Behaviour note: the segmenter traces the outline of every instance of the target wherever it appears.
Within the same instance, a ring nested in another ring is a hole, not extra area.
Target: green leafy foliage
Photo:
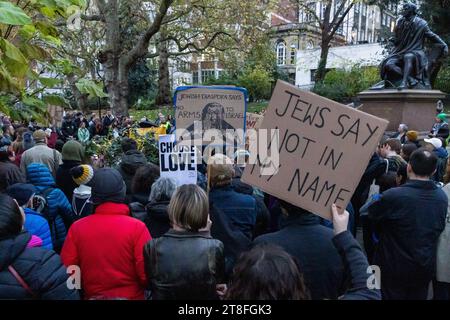
[[[448,65],[443,68],[440,71],[436,80],[434,89],[440,90],[446,93],[450,94],[450,65]]]
[[[120,161],[123,152],[122,151],[121,144],[122,138],[111,139],[111,136],[98,136],[87,143],[85,151],[87,156],[90,157],[96,155],[100,158],[101,165],[111,167],[117,167]],[[137,134],[137,128],[136,127],[126,130],[128,131],[123,134],[135,140],[137,143],[138,150],[144,154],[149,162],[159,165],[159,154],[158,143],[153,133],[148,133],[144,136]]]
[[[54,94],[50,94],[43,96],[42,100],[46,103],[46,104],[51,105],[66,107],[70,106],[67,100],[62,96]]]
[[[87,94],[91,97],[103,98],[108,96],[107,94],[103,92],[103,86],[99,84],[92,80],[86,79],[81,79],[75,84],[78,90],[82,93]]]
[[[12,76],[23,77],[26,73],[28,69],[28,61],[19,49],[7,40],[0,37],[0,48],[3,53],[2,61]]]
[[[56,48],[63,44],[59,38],[59,31],[55,25],[56,19],[66,18],[66,8],[71,5],[85,3],[79,0],[32,0],[30,1],[0,1],[0,97],[2,108],[15,120],[28,120],[32,117],[44,122],[47,115],[46,108],[46,103],[65,105],[64,100],[51,95],[38,100],[37,96],[48,88],[52,88],[59,84],[62,80],[38,76],[43,72],[48,71],[55,72],[59,60],[54,53]]]
[[[22,9],[12,3],[4,1],[0,1],[0,24],[17,25],[24,25],[31,24],[32,20]]]
[[[374,67],[363,67],[356,65],[347,70],[341,69],[332,70],[327,73],[323,82],[315,85],[313,92],[333,100],[340,102],[348,102],[358,94],[358,93],[367,89],[375,83],[380,82],[378,68]]]
[[[153,100],[153,106],[154,104],[154,100],[157,93],[157,70],[149,68],[144,60],[142,59],[130,69],[128,76],[129,93],[128,98],[128,102],[130,105],[134,105],[138,108],[146,107],[151,105],[149,101]],[[141,103],[137,105],[138,99],[141,99]]]
[[[271,94],[271,84],[273,80],[269,72],[261,66],[258,65],[251,69],[247,69],[239,78],[240,85],[248,90],[249,96],[250,101],[257,101],[262,100],[269,99]]]

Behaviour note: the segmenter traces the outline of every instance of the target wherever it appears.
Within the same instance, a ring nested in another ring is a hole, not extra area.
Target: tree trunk
[[[324,80],[326,73],[326,69],[327,61],[329,50],[330,41],[326,36],[322,36],[321,49],[320,59],[318,65],[318,66],[315,77],[315,82],[318,83],[322,82]]]
[[[156,9],[157,13],[151,26],[136,40],[136,44],[132,49],[127,52],[123,52],[124,48],[122,46],[119,5],[119,0],[108,0],[110,1],[97,0],[96,3],[103,16],[106,31],[105,40],[106,47],[99,54],[99,62],[103,65],[105,74],[105,85],[108,91],[110,105],[114,115],[119,116],[128,116],[128,108],[127,97],[129,92],[128,81],[128,72],[138,59],[144,57],[148,52],[148,46],[151,39],[159,30],[166,14],[169,8],[172,4],[174,0],[162,0],[158,9]]]
[[[129,68],[124,61],[125,60],[121,51],[120,26],[118,6],[118,0],[113,0],[108,2],[108,6],[104,8],[104,13],[106,32],[106,42],[107,46],[104,51],[99,53],[99,62],[104,66],[105,84],[109,97],[109,102],[112,113],[116,116],[128,116],[128,105],[127,101],[128,89],[128,72]]]
[[[170,76],[169,71],[169,61],[168,46],[166,41],[159,43],[158,48],[158,55],[159,53],[158,62],[159,66],[158,79],[158,92],[157,96],[154,103],[158,106],[170,105],[172,101],[171,96]]]

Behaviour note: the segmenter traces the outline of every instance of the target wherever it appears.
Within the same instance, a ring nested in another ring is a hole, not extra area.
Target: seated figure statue
[[[371,88],[376,89],[395,88],[400,89],[431,89],[431,78],[437,74],[436,66],[440,64],[440,60],[448,54],[448,46],[440,37],[431,31],[426,21],[417,16],[417,6],[411,3],[407,3],[403,5],[401,16],[397,21],[394,32],[394,37],[390,39],[394,46],[393,50],[383,61],[380,66],[381,78],[384,80]],[[433,45],[432,49],[427,53],[424,49],[424,43],[427,38]]]

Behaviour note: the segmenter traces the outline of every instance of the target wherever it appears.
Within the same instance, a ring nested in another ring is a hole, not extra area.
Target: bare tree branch
[[[329,37],[333,37],[337,31],[339,27],[343,22],[343,21],[355,3],[356,2],[352,1],[351,2],[345,10],[343,14],[340,17],[338,13],[336,15],[336,12],[332,23],[331,26],[332,29],[330,31]],[[345,5],[346,1],[343,1],[339,12],[343,9],[343,5]],[[338,18],[340,18],[336,21],[334,21]]]
[[[167,37],[164,39],[162,39],[162,41],[166,41],[171,40],[175,42],[178,48],[178,52],[182,52],[190,48],[192,48],[196,51],[200,52],[205,50],[211,46],[211,45],[218,36],[223,35],[224,35],[231,38],[235,41],[237,42],[237,40],[230,34],[226,32],[222,31],[219,31],[214,33],[212,37],[208,40],[206,44],[202,47],[192,42],[190,42],[186,44],[181,44],[180,40],[176,38],[171,36]]]
[[[166,15],[161,24],[168,24],[177,20],[187,15],[192,11],[190,10],[186,11],[185,11],[179,14],[167,16]]]
[[[174,0],[162,0],[160,5],[159,10],[151,26],[147,30],[140,38],[137,43],[134,47],[124,58],[124,64],[127,68],[134,63],[137,59],[147,54],[148,49],[148,45],[150,40],[159,30],[162,22]],[[99,1],[104,1],[102,0],[96,0]]]
[[[318,23],[320,29],[321,28],[322,30],[323,26],[322,19],[318,16],[315,9],[314,10],[307,6],[311,3],[309,3],[304,0],[298,0],[298,2],[299,8],[300,8],[304,11],[312,15],[315,21]]]
[[[348,1],[348,0],[345,0],[341,1],[340,5],[334,13],[333,19],[330,25],[333,26],[338,26],[340,25],[339,21],[343,21],[339,18],[345,17],[351,8],[353,6],[354,2],[353,0],[350,0],[350,3],[346,9],[346,5]],[[341,13],[344,11],[344,12],[342,15]],[[344,10],[345,8],[345,12]]]

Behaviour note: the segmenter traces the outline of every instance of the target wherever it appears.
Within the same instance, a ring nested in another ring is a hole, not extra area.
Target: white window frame
[[[277,65],[285,65],[286,63],[287,50],[286,43],[283,41],[277,42],[276,49]]]

